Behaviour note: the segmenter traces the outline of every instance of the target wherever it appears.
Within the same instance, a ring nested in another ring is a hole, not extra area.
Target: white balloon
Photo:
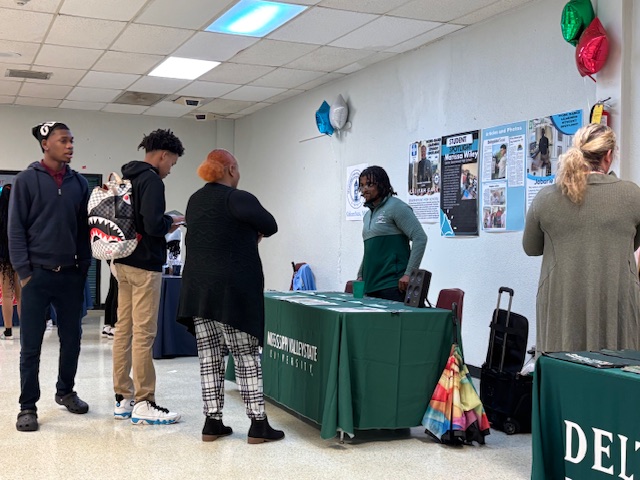
[[[335,102],[331,105],[330,110],[329,116],[331,125],[336,129],[342,129],[345,125],[347,121],[348,115],[348,107],[342,95],[338,95],[338,97]]]

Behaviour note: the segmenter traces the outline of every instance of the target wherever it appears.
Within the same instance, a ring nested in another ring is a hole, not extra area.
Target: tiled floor
[[[87,415],[73,415],[54,402],[58,355],[58,342],[56,330],[47,333],[44,342],[40,374],[42,397],[38,405],[40,431],[32,433],[17,432],[15,428],[19,391],[19,340],[0,342],[0,394],[5,408],[0,417],[0,479],[203,479],[207,478],[236,479],[400,479],[513,480],[530,478],[531,454],[531,435],[508,436],[493,430],[485,446],[447,447],[434,442],[418,426],[401,434],[376,431],[359,433],[356,438],[341,444],[336,440],[322,441],[317,427],[270,403],[266,408],[272,425],[287,432],[285,440],[271,444],[249,445],[246,439],[249,424],[236,385],[228,382],[224,422],[234,429],[233,435],[205,444],[199,439],[203,422],[197,357],[156,361],[157,379],[157,403],[184,414],[181,423],[169,426],[135,426],[127,421],[115,421],[112,416],[113,398],[111,374],[111,341],[100,337],[101,312],[92,312],[84,321],[84,332],[76,390],[91,407]]]

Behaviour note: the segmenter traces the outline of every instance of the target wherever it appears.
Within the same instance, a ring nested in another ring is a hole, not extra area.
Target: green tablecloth
[[[637,408],[640,397],[640,376],[617,369],[599,369],[543,356],[538,359],[535,370],[532,427],[532,447],[533,453],[532,480],[598,480],[624,478],[629,480],[640,478],[640,449],[640,416]]]
[[[419,426],[450,352],[453,328],[450,311],[439,309],[419,309],[407,307],[399,303],[367,298],[356,301],[351,295],[338,293],[268,292],[265,296],[265,342],[262,361],[265,394],[279,403],[320,424],[322,438],[333,438],[339,430],[352,434],[355,429],[401,428]],[[327,301],[334,305],[311,305],[315,302]],[[294,303],[297,297],[306,303]]]

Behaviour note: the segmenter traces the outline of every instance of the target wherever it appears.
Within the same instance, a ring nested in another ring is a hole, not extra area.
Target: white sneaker
[[[167,409],[159,406],[154,402],[150,401],[143,401],[135,404],[131,414],[131,422],[134,424],[161,425],[172,424],[178,422],[182,416],[179,413],[171,412]]]
[[[46,325],[46,331],[51,331],[53,327],[53,323],[52,319],[48,319]]]
[[[14,336],[13,335],[7,336],[6,337],[5,333],[1,333],[3,334],[0,334],[0,340],[6,340],[10,341],[14,340]]]
[[[109,337],[113,338],[113,332],[112,334],[113,327],[112,327],[109,325],[104,325],[104,326],[101,333],[102,337],[109,338]]]
[[[114,419],[126,419],[131,417],[131,413],[133,409],[135,403],[134,399],[125,399],[122,395],[116,394],[115,398],[114,415]]]

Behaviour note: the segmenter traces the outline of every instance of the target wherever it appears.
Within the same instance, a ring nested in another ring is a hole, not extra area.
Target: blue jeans
[[[57,311],[58,334],[60,341],[59,372],[56,387],[56,395],[65,395],[73,391],[79,356],[82,330],[81,323],[85,278],[78,268],[72,267],[56,272],[35,267],[31,278],[23,288],[22,304],[20,320],[20,341],[21,345],[20,362],[21,394],[19,399],[21,410],[29,409],[36,410],[36,402],[40,399],[39,371],[40,357],[43,339],[46,328],[45,310],[51,302]]]

